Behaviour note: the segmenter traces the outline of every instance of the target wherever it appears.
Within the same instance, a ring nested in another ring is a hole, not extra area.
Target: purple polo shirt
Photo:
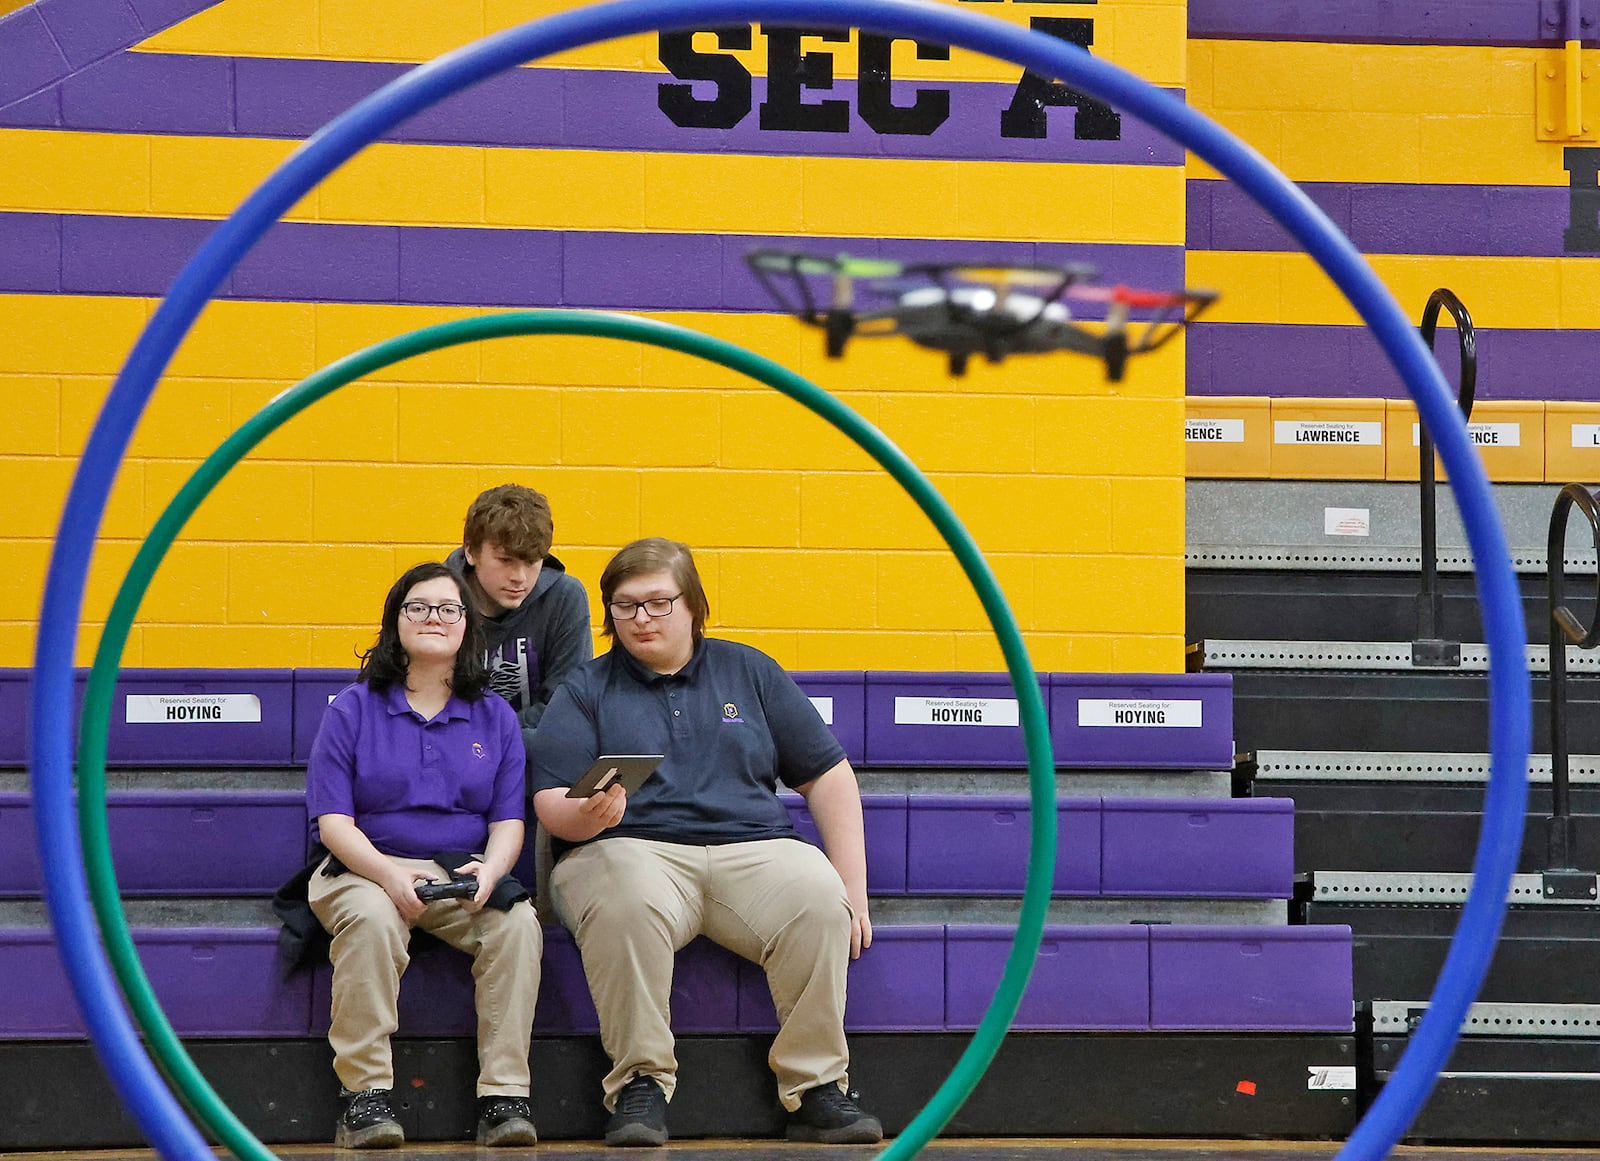
[[[440,851],[483,852],[490,822],[525,818],[524,783],[525,751],[516,714],[501,697],[491,692],[471,702],[453,696],[435,718],[427,722],[410,707],[400,684],[379,693],[363,682],[343,689],[328,706],[312,748],[307,771],[307,805],[316,838],[315,818],[328,813],[348,815],[380,852],[400,857],[427,858]]]

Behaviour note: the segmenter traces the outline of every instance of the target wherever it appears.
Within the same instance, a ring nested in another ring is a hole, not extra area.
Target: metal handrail
[[[1552,813],[1548,822],[1546,895],[1559,897],[1559,874],[1576,872],[1575,830],[1571,813],[1567,726],[1566,667],[1565,646],[1569,643],[1587,651],[1600,643],[1600,616],[1588,628],[1561,602],[1566,590],[1564,554],[1568,517],[1575,505],[1587,519],[1596,548],[1600,552],[1600,505],[1591,489],[1579,484],[1564,485],[1553,507],[1549,531],[1548,602],[1550,613],[1549,687],[1552,789]],[[1597,602],[1600,602],[1600,575],[1597,575]],[[1558,879],[1552,881],[1548,872],[1557,872]]]
[[[1434,446],[1426,423],[1418,412],[1422,587],[1417,598],[1417,633],[1412,645],[1413,665],[1436,667],[1459,665],[1459,642],[1443,641],[1437,632],[1442,616],[1437,577],[1436,480]],[[1430,294],[1420,325],[1421,336],[1431,352],[1441,307],[1449,312],[1457,331],[1460,356],[1460,382],[1457,399],[1465,421],[1470,418],[1474,399],[1477,365],[1475,331],[1469,312],[1452,291],[1440,287]]]

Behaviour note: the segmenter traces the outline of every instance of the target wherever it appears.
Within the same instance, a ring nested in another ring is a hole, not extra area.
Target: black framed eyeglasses
[[[650,598],[642,601],[616,600],[610,602],[609,608],[615,621],[628,621],[636,618],[638,610],[643,609],[649,618],[665,617],[671,613],[677,600],[683,597],[681,593],[670,597],[662,597]]]
[[[417,600],[403,602],[399,609],[407,620],[416,623],[424,623],[435,615],[442,624],[455,624],[465,616],[465,606],[458,602],[429,603]]]

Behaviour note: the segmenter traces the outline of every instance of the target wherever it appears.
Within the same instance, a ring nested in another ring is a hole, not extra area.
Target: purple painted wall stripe
[[[60,228],[61,252],[61,291],[71,294],[114,294],[155,297],[163,294],[187,259],[214,229],[217,223],[202,220],[140,219],[138,229],[124,229],[125,218],[62,216]]]
[[[1407,398],[1407,391],[1367,330],[1361,327],[1272,324],[1199,323],[1191,327],[1187,342],[1189,396],[1247,395],[1369,398]],[[1478,400],[1594,400],[1596,391],[1589,378],[1571,374],[1574,368],[1592,366],[1600,352],[1600,332],[1590,330],[1540,329],[1478,330]],[[1447,319],[1442,319],[1434,345],[1448,380],[1456,383],[1459,373],[1458,345]]]
[[[216,4],[220,0],[129,0],[147,33],[151,34],[172,26],[187,18]]]
[[[36,6],[70,66],[76,70],[142,39],[147,33],[126,0],[100,0],[94,4],[81,0],[40,0]]]
[[[1184,250],[1178,246],[806,238],[636,232],[563,231],[278,223],[232,275],[220,297],[259,299],[488,306],[769,311],[775,307],[742,262],[747,250],[768,246],[923,260],[1087,262],[1099,267],[1107,280],[1158,287],[1179,286],[1184,274]],[[199,220],[90,215],[0,214],[0,251],[14,260],[0,265],[0,292],[159,296],[216,223]]]
[[[256,299],[295,299],[348,302],[399,302],[399,229],[395,227],[327,224],[314,226],[280,222],[252,249],[232,275],[229,297]]]
[[[1531,0],[1451,0],[1447,3],[1424,3],[1418,0],[1342,0],[1338,4],[1310,3],[1305,0],[1256,0],[1252,4],[1233,0],[1189,0],[1188,11],[1190,39],[1291,40],[1321,42],[1515,46],[1560,43],[1563,30],[1543,24],[1542,12],[1554,8]],[[1585,28],[1585,41],[1591,43],[1596,32],[1592,25]]]
[[[768,131],[758,128],[766,78],[754,78],[751,110],[731,129],[693,129],[676,127],[657,106],[658,85],[674,81],[666,74],[579,69],[515,69],[456,95],[407,122],[385,140],[414,143],[495,146],[556,146],[587,149],[1133,164],[1182,165],[1183,149],[1133,118],[1123,118],[1119,141],[1077,141],[1073,136],[1075,109],[1050,109],[1045,139],[1013,139],[1000,136],[1001,111],[1013,101],[1014,85],[964,82],[896,82],[895,102],[909,105],[918,86],[950,89],[950,118],[929,136],[879,135],[852,111],[848,133]],[[408,67],[370,62],[289,60],[127,53],[67,82],[63,126],[87,131],[196,133],[303,138]],[[848,100],[855,107],[856,82],[840,80],[833,91],[807,91],[805,101]],[[0,125],[14,125],[9,113],[0,114]]]
[[[1534,257],[1564,256],[1563,233],[1569,221],[1569,190],[1565,187],[1347,183],[1302,183],[1301,188],[1366,253]],[[1188,182],[1188,242],[1192,250],[1299,251],[1284,231],[1232,183],[1205,180]]]
[[[149,36],[215,4],[218,0],[41,0],[0,18],[0,59],[7,63],[0,75],[0,110],[6,110],[1,125],[16,125],[7,106],[72,76],[77,70],[143,41]],[[26,120],[22,124],[32,127],[36,122]]]
[[[0,20],[0,59],[6,62],[4,70],[0,70],[0,107],[35,92],[67,75],[71,68],[62,50],[54,40],[38,8],[29,5]]]
[[[98,128],[114,124],[131,132],[228,136],[233,130],[232,104],[233,78],[229,62],[217,58],[195,57],[174,58],[172,67],[156,72],[141,65],[142,53],[124,53],[109,57],[61,82],[60,86],[62,124],[68,128]]]
[[[62,125],[61,110],[61,86],[55,86],[33,94],[6,107],[0,117],[5,127],[20,128],[58,128]]]
[[[563,236],[553,231],[467,230],[440,228],[406,228],[399,231],[400,278],[397,298],[405,302],[448,303],[491,307],[545,304],[562,302]]]
[[[0,263],[0,291],[25,293],[53,293],[61,290],[62,225],[59,216],[46,214],[0,214],[0,254],[5,254],[5,261]]]

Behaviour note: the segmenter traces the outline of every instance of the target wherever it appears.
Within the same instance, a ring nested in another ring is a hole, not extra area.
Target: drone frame
[[[840,358],[851,337],[876,338],[900,335],[949,355],[951,374],[963,375],[971,355],[978,352],[997,364],[1016,349],[1009,342],[1043,321],[1056,328],[1049,350],[1069,350],[1103,358],[1109,380],[1121,380],[1129,356],[1159,349],[1204,311],[1218,296],[1204,289],[1162,292],[1084,285],[1098,274],[1094,267],[1083,263],[994,265],[977,262],[902,262],[845,255],[829,258],[792,250],[760,249],[747,253],[745,262],[777,305],[803,322],[823,329],[828,357]],[[893,293],[884,284],[921,280],[941,291],[949,327],[971,331],[971,341],[947,344],[928,342],[903,326],[901,302],[860,312],[855,309],[857,280],[867,280],[877,293]],[[993,284],[997,308],[1006,304],[1016,283],[1042,288],[1028,297],[1038,304],[1028,316],[1007,315],[996,310],[978,314],[957,299],[958,282]],[[1104,333],[1097,334],[1075,319],[1048,319],[1049,306],[1071,297],[1107,303]],[[821,306],[807,276],[830,276],[834,294],[826,307]],[[1158,310],[1153,318],[1132,320],[1131,312],[1144,307]],[[1130,323],[1142,324],[1132,342],[1127,335]]]

